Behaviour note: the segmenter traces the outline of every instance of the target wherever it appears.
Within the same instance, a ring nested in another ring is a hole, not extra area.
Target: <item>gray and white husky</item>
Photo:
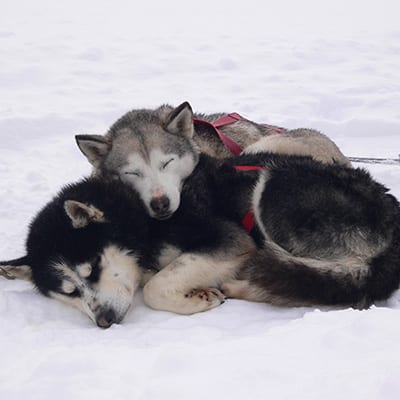
[[[198,164],[182,187],[182,204],[170,219],[160,221],[148,216],[136,191],[120,180],[99,179],[94,177],[66,188],[40,212],[31,225],[24,258],[1,263],[0,275],[30,278],[42,293],[80,308],[100,326],[105,328],[122,321],[132,303],[134,292],[142,281],[145,304],[155,309],[187,314],[208,310],[221,304],[225,300],[220,288],[230,297],[283,305],[308,305],[315,304],[364,308],[376,301],[386,299],[400,284],[400,209],[398,201],[363,170],[318,162],[308,157],[268,154],[243,155],[223,161],[200,154]],[[258,246],[241,226],[241,222],[252,208],[255,218],[252,236]],[[262,167],[255,170],[246,170],[249,165]]]
[[[110,129],[106,135],[76,135],[76,142],[93,167],[93,175],[97,176],[118,178],[130,185],[138,191],[150,216],[159,219],[167,219],[176,211],[180,203],[180,195],[183,182],[192,172],[197,165],[199,152],[220,158],[231,156],[230,152],[216,135],[214,130],[208,124],[194,124],[194,119],[212,122],[220,118],[223,114],[206,115],[202,114],[193,115],[191,106],[186,102],[175,108],[165,105],[153,110],[142,109],[130,111],[118,120]],[[274,127],[254,123],[243,119],[219,128],[223,134],[236,142],[247,153],[270,152],[282,154],[308,155],[317,160],[327,163],[337,163],[350,166],[349,162],[334,143],[326,136],[314,130],[309,129],[283,130],[278,134]]]

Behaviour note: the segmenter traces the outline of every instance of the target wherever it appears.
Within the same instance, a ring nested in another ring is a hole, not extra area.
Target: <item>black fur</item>
[[[288,304],[321,304],[363,306],[388,297],[398,287],[400,279],[400,209],[397,200],[387,192],[385,187],[375,182],[366,171],[338,166],[321,164],[306,157],[266,155],[242,156],[221,161],[201,155],[199,165],[183,185],[181,205],[173,217],[165,221],[158,221],[148,216],[137,194],[120,182],[91,178],[65,188],[38,215],[32,223],[27,243],[27,257],[33,271],[33,280],[44,294],[60,286],[60,277],[51,272],[51,263],[60,259],[73,265],[89,259],[94,263],[100,249],[111,243],[130,249],[138,258],[142,267],[159,269],[157,258],[165,244],[173,245],[185,252],[190,251],[208,253],[225,247],[228,252],[244,232],[238,226],[251,205],[252,192],[260,176],[260,171],[241,172],[234,169],[233,165],[259,165],[266,166],[268,177],[259,205],[262,225],[268,236],[259,250],[242,268],[238,276],[265,293],[265,300]],[[92,204],[103,212],[108,223],[92,223],[81,229],[74,229],[63,208],[66,199]],[[334,266],[346,256],[359,257],[367,264],[366,274],[356,269],[347,274],[335,271]],[[301,257],[333,265],[323,270],[314,268]],[[365,251],[372,248],[370,256]]]
[[[234,233],[243,230],[213,214],[211,200],[206,202],[205,192],[189,189],[185,192],[188,199],[168,221],[159,221],[149,217],[137,193],[120,181],[89,178],[75,184],[68,185],[41,210],[32,222],[26,244],[27,256],[16,260],[7,261],[0,264],[16,266],[26,264],[32,266],[32,280],[40,291],[47,296],[50,291],[58,292],[63,277],[52,268],[52,264],[59,261],[66,262],[71,268],[80,263],[91,261],[92,273],[88,280],[96,281],[99,273],[96,268],[96,259],[103,248],[112,244],[131,250],[143,268],[159,269],[157,257],[166,245],[175,246],[183,252],[200,252],[209,253],[220,247],[228,246],[236,240]],[[106,222],[93,222],[82,228],[74,228],[64,209],[65,200],[74,200],[94,206],[103,212]]]
[[[129,248],[128,245],[133,246],[141,257],[145,257],[144,249],[149,239],[149,219],[143,209],[137,195],[116,182],[106,182],[95,179],[86,179],[81,182],[67,186],[50,202],[43,208],[32,222],[26,244],[28,263],[32,268],[32,277],[35,284],[42,293],[47,295],[49,291],[58,291],[62,278],[51,267],[52,263],[59,261],[67,262],[71,266],[91,260],[95,261],[97,256],[105,246],[112,243]],[[64,200],[76,200],[84,203],[91,204],[105,212],[108,223],[90,223],[86,227],[78,229],[74,228],[64,209]]]
[[[281,303],[296,304],[320,304],[366,306],[377,300],[385,299],[400,286],[400,210],[398,202],[384,186],[374,181],[366,170],[347,168],[342,166],[322,164],[306,157],[284,156],[267,154],[263,156],[244,156],[230,160],[227,164],[244,165],[261,165],[266,167],[268,178],[259,204],[262,223],[270,239],[293,256],[311,258],[317,261],[332,262],[332,268],[324,272],[311,267],[299,258],[286,259],[269,248],[268,244],[253,257],[243,268],[241,278],[249,280],[253,286],[266,290],[268,299]],[[346,256],[363,259],[369,270],[365,273],[355,267],[347,274],[334,271],[333,263],[344,260]],[[229,200],[224,196],[233,194],[220,189],[217,196],[221,201],[220,208],[229,211]],[[221,187],[222,180],[232,179],[232,173],[216,174],[216,187]],[[240,178],[241,182],[254,178],[258,173],[251,172]],[[369,255],[367,251],[374,248]]]

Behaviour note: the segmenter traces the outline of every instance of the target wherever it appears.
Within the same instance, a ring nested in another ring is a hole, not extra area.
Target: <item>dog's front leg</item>
[[[224,298],[221,292],[217,289],[223,282],[232,278],[235,274],[240,264],[247,255],[241,255],[228,259],[222,259],[220,256],[191,253],[187,253],[180,256],[150,279],[143,289],[144,295],[144,300],[147,305],[155,309],[169,311],[181,314],[191,314],[208,310],[218,306],[223,302]]]

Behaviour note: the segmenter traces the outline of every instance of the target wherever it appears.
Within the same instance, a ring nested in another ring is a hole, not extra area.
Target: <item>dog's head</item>
[[[30,280],[43,294],[73,306],[81,310],[100,327],[105,328],[122,321],[131,306],[135,292],[142,278],[142,270],[139,263],[134,241],[130,249],[118,239],[120,234],[102,211],[92,205],[72,200],[65,200],[62,207],[52,203],[39,214],[32,224],[27,243],[28,256],[0,268],[0,273],[10,279],[16,278]]]
[[[168,106],[163,106],[155,110],[134,110],[129,112],[116,122],[105,136],[97,135],[77,135],[76,140],[79,148],[93,166],[93,172],[94,176],[111,177],[120,179],[138,191],[150,216],[161,220],[169,218],[179,208],[181,187],[185,179],[192,173],[198,162],[198,153],[192,140],[194,130],[192,110],[190,104],[186,102],[174,109]]]

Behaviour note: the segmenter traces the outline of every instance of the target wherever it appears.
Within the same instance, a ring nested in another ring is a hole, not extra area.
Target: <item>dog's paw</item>
[[[197,299],[202,302],[206,302],[209,306],[208,308],[212,308],[218,305],[223,304],[226,298],[224,294],[219,290],[215,288],[197,288],[199,289],[194,289],[185,295],[186,298],[193,299]]]

